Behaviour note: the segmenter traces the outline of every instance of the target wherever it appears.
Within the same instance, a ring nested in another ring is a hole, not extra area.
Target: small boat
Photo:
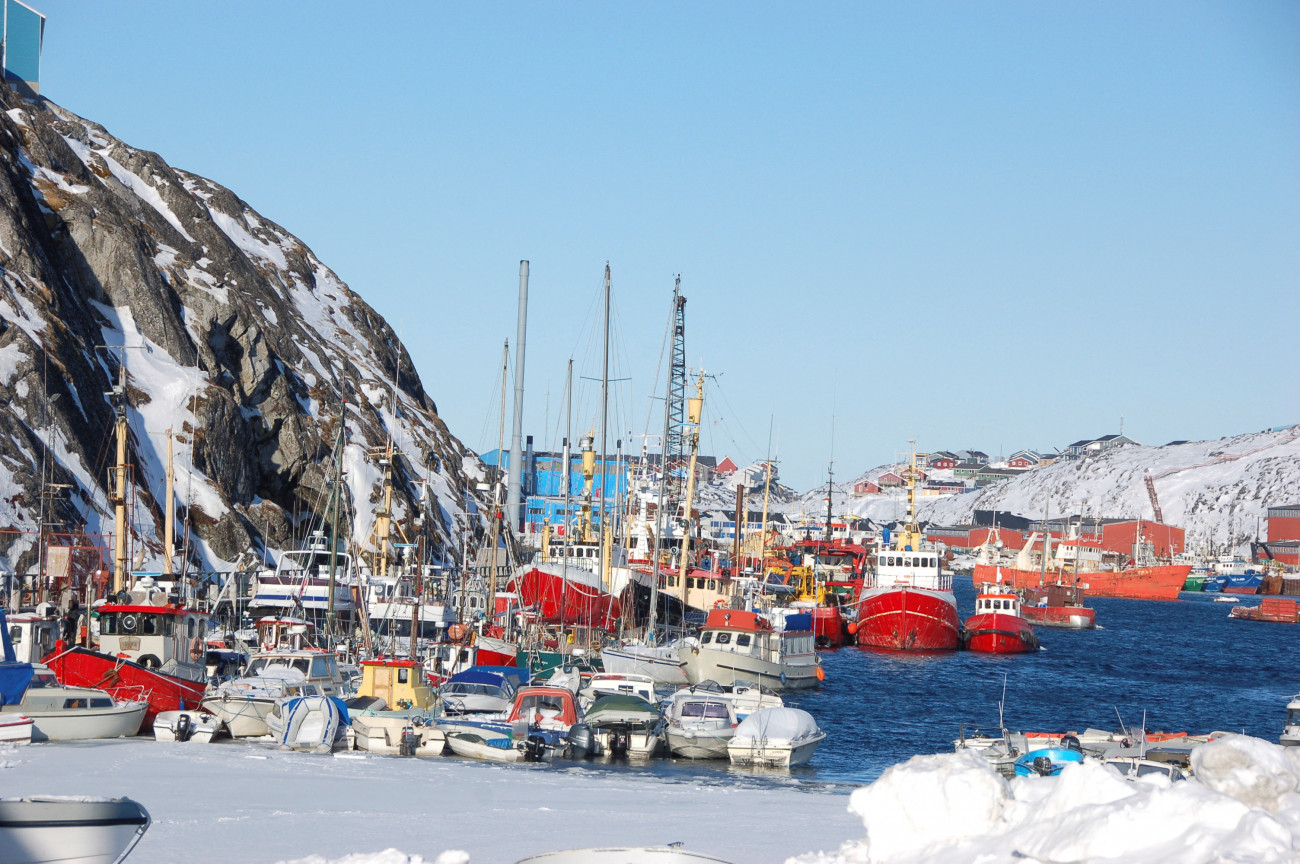
[[[733,701],[722,694],[685,688],[674,694],[665,714],[665,736],[668,748],[673,755],[693,759],[728,759],[727,747],[739,722]]]
[[[351,719],[352,740],[356,749],[382,754],[421,755],[441,755],[445,746],[445,735],[432,721],[438,700],[418,662],[402,659],[362,660],[362,678],[356,698],[349,700],[349,715]]]
[[[1213,602],[1218,603],[1222,603],[1235,604],[1239,602],[1239,597],[1232,595],[1222,595],[1213,598]]]
[[[650,758],[658,752],[662,741],[661,716],[656,706],[639,696],[631,694],[611,694],[599,697],[585,713],[584,722],[591,732],[587,755],[638,758]]]
[[[43,664],[4,664],[7,681],[3,688],[5,705],[0,706],[0,719],[19,714],[31,720],[31,740],[38,742],[50,740],[80,740],[134,736],[139,732],[149,706],[145,700],[134,701],[116,700],[106,691],[89,687],[72,687],[59,684],[53,672]]]
[[[1021,601],[1019,595],[1014,591],[986,583],[976,597],[974,614],[966,620],[962,640],[968,650],[986,653],[1026,653],[1039,651],[1040,644],[1032,626],[1021,614]]]
[[[791,767],[807,763],[826,736],[810,713],[799,709],[782,707],[763,709],[754,713],[740,723],[727,747],[728,755],[732,764],[772,767]]]
[[[33,728],[33,720],[19,713],[5,713],[0,715],[0,743],[28,743],[32,740]]]
[[[749,715],[761,709],[784,707],[784,702],[779,695],[764,687],[744,681],[738,681],[731,685],[723,686],[712,680],[705,680],[691,687],[691,691],[698,693],[710,693],[721,694],[730,700],[739,722],[743,722]]]
[[[9,864],[115,864],[124,860],[152,823],[149,814],[140,804],[129,799],[95,799],[44,797],[0,798],[0,860]]]
[[[471,731],[462,729],[446,732],[446,743],[455,755],[484,761],[505,762],[509,763],[550,761],[557,749],[538,734],[519,738],[510,733],[485,729]]]
[[[442,704],[442,713],[446,716],[501,713],[508,710],[513,701],[515,687],[504,675],[475,667],[456,674],[439,688],[438,697]]]
[[[1117,773],[1125,779],[1131,781],[1154,776],[1164,777],[1173,782],[1187,779],[1187,775],[1179,765],[1172,762],[1143,758],[1139,756],[1120,756],[1103,759],[1103,763],[1105,767]]]
[[[447,738],[447,746],[452,746],[451,737],[454,732],[467,732],[489,741],[502,736],[509,737],[521,746],[528,740],[536,738],[556,753],[570,748],[570,731],[580,724],[580,711],[574,692],[568,688],[542,685],[531,685],[518,689],[509,712],[493,715],[482,715],[438,718],[436,722]],[[575,755],[580,758],[586,753],[581,745]]]
[[[209,743],[222,727],[222,721],[214,715],[195,710],[161,712],[156,716],[153,729],[156,741]]]
[[[1081,762],[1085,758],[1077,739],[1071,741],[1067,735],[1066,746],[1039,748],[1026,752],[1014,762],[1014,771],[1016,776],[1053,776],[1059,774],[1067,764]]]
[[[585,681],[578,694],[585,707],[605,696],[619,694],[637,696],[652,704],[657,702],[655,691],[656,680],[651,676],[645,675],[604,672],[595,674]]]
[[[1085,604],[1085,590],[1076,583],[1059,580],[1055,582],[1044,582],[1037,586],[1019,588],[1022,598],[1021,615],[1035,627],[1047,627],[1061,629],[1094,629],[1096,625],[1096,610]]]
[[[1300,746],[1300,694],[1296,694],[1287,705],[1287,715],[1283,731],[1278,742],[1284,746]]]
[[[730,864],[723,859],[699,853],[689,852],[681,848],[679,844],[660,847],[612,848],[597,848],[559,851],[534,855],[521,860],[515,864]]]
[[[686,642],[676,641],[668,644],[645,644],[633,642],[626,642],[603,648],[600,655],[603,667],[607,672],[648,676],[655,683],[674,686],[689,684],[682,655],[687,646]]]
[[[267,724],[280,747],[284,749],[305,750],[328,754],[343,735],[343,730],[350,723],[346,706],[339,697],[317,696],[293,696],[277,702],[267,718]]]
[[[1229,617],[1235,619],[1279,623],[1300,623],[1300,606],[1295,598],[1270,596],[1262,598],[1259,604],[1250,606],[1236,606],[1229,612]]]

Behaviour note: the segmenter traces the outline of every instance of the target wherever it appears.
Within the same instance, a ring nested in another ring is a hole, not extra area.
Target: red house
[[[956,460],[951,456],[944,454],[940,454],[928,459],[927,466],[933,470],[950,470],[954,468],[956,464]]]
[[[878,494],[881,490],[878,484],[869,480],[864,479],[856,483],[853,490],[855,495]]]
[[[714,476],[726,477],[735,473],[739,468],[730,457],[725,457],[714,469]]]

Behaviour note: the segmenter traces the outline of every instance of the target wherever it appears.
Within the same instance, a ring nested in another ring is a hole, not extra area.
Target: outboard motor
[[[609,737],[609,743],[610,755],[616,757],[625,757],[628,751],[630,742],[630,730],[625,727],[617,727],[611,730]]]
[[[541,735],[529,735],[525,743],[524,752],[525,761],[530,762],[539,762],[544,761],[547,745],[546,741]]]
[[[1061,740],[1061,747],[1068,750],[1082,753],[1082,747],[1079,738],[1073,735],[1064,735]]]
[[[577,759],[587,758],[592,752],[592,734],[589,726],[584,723],[572,725],[568,733],[569,754],[570,758]]]
[[[186,713],[181,713],[177,720],[175,732],[175,739],[179,742],[184,742],[191,739],[193,732],[192,721],[190,715]]]
[[[403,729],[399,745],[399,754],[402,756],[415,756],[421,741],[421,737],[412,726],[408,726]]]
[[[1038,756],[1033,759],[1032,765],[1034,772],[1041,776],[1050,776],[1054,767],[1050,758],[1045,756]]]

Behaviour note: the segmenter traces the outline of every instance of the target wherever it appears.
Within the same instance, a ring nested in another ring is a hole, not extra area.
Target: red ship
[[[1020,590],[1023,597],[1021,615],[1033,625],[1069,629],[1092,629],[1096,627],[1096,610],[1084,604],[1084,591],[1072,585],[1059,582]]]
[[[622,612],[620,599],[604,590],[599,575],[587,569],[556,563],[544,563],[520,568],[510,580],[507,590],[518,593],[523,608],[534,613],[544,624],[595,627],[609,630],[617,626]]]
[[[104,603],[97,607],[100,628],[99,651],[75,645],[58,652],[45,661],[62,684],[106,689],[115,699],[148,701],[148,706],[141,729],[149,730],[159,712],[197,708],[206,690],[205,638],[210,618],[206,614],[168,601],[165,591],[146,575],[131,589],[127,603]]]
[[[1039,650],[1040,644],[1031,624],[1021,614],[1021,600],[1016,592],[999,585],[985,584],[976,598],[975,613],[966,620],[963,640],[968,650],[987,653],[1027,653]]]
[[[903,471],[907,480],[908,502],[907,521],[895,539],[893,548],[881,548],[874,571],[866,576],[859,594],[856,622],[848,628],[856,635],[859,646],[908,651],[947,651],[959,648],[960,631],[951,575],[942,572],[940,554],[935,550],[925,548],[923,536],[916,522],[914,500],[916,471],[914,454],[911,466]]]
[[[1152,600],[1176,600],[1191,569],[1191,565],[1159,565],[1120,570],[1079,572],[1070,576],[1091,596]],[[995,581],[999,569],[1004,583],[1016,588],[1031,588],[1041,585],[1042,576],[1039,571],[1008,568],[1000,568],[995,565],[975,565],[973,578],[976,583]]]

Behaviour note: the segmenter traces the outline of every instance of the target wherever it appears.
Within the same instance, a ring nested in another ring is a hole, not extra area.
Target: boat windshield
[[[29,684],[29,688],[35,689],[40,688],[55,687],[59,686],[56,676],[51,672],[39,672],[34,674]]]
[[[1292,708],[1288,710],[1287,721],[1287,725],[1300,725],[1300,708]]]
[[[683,704],[681,714],[683,718],[711,718],[728,719],[727,705],[717,702],[700,702],[687,702]]]
[[[488,696],[504,698],[501,688],[486,684],[480,684],[465,682],[456,682],[444,686],[444,695],[455,696]]]
[[[307,675],[310,670],[310,663],[308,658],[270,657],[272,658],[259,658],[254,660],[249,667],[247,675],[253,676],[272,670],[295,670]]]

